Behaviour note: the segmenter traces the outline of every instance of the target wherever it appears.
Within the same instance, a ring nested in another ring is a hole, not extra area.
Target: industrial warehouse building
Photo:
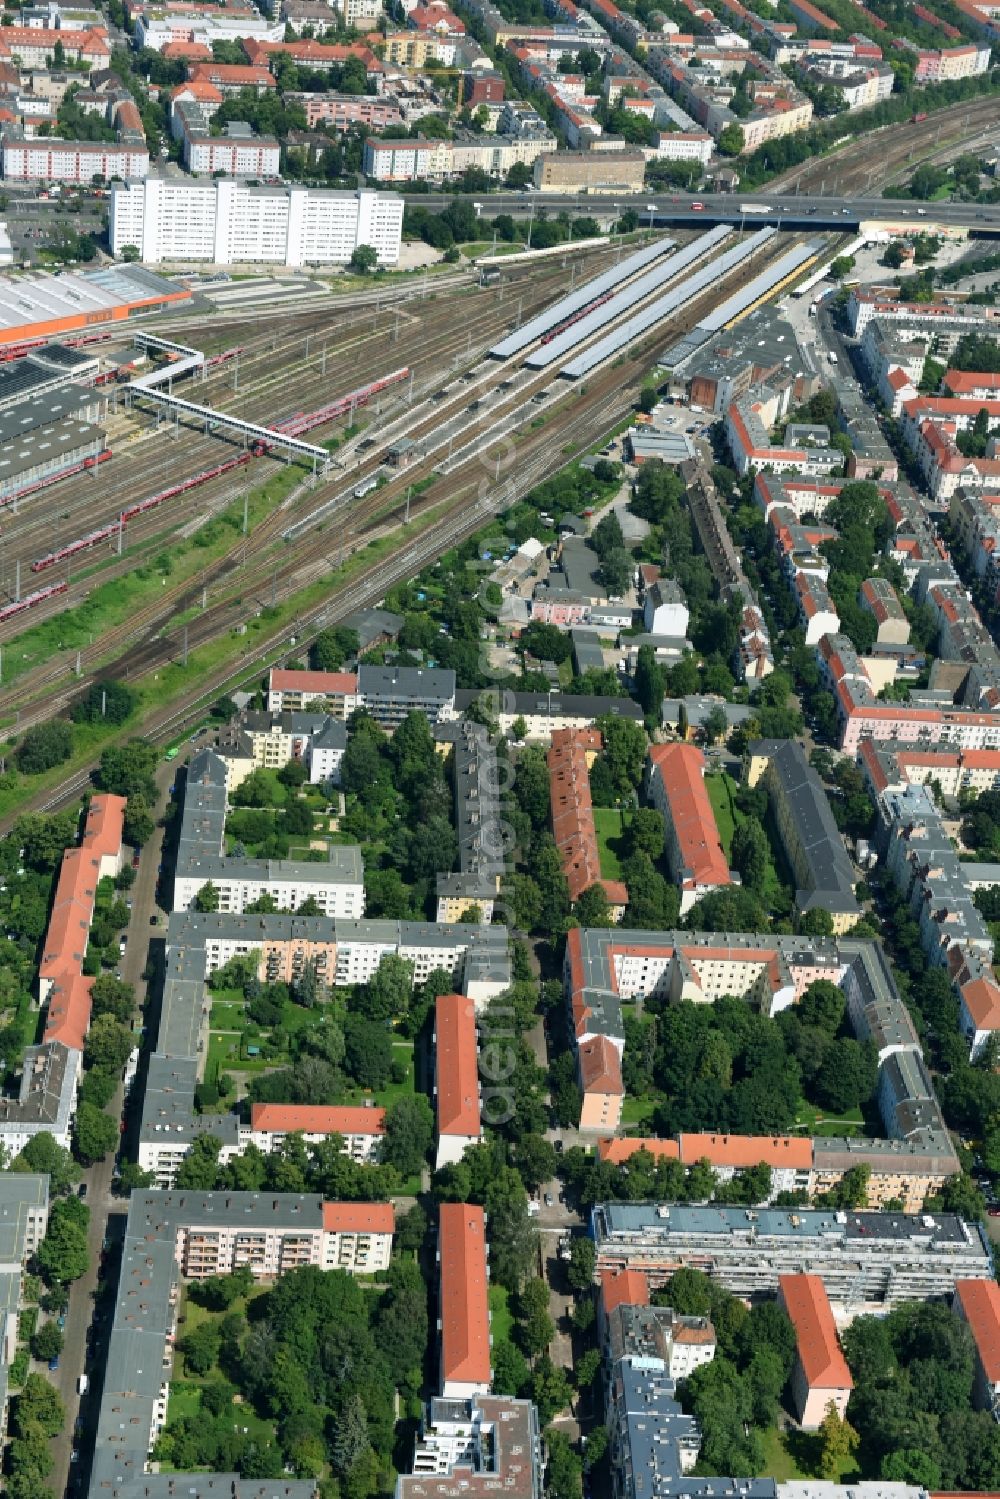
[[[204,182],[149,179],[114,186],[110,194],[110,242],[117,257],[127,245],[136,246],[144,263],[204,261],[212,264],[267,263],[291,266],[347,263],[358,246],[369,245],[376,250],[381,265],[398,263],[404,203],[397,195],[367,191],[342,192],[291,187],[250,187],[232,179]]]
[[[135,266],[113,266],[93,271],[65,272],[57,276],[40,273],[0,279],[0,347],[83,330],[93,332],[104,324],[118,323],[138,314],[161,311],[191,299],[191,290]]]

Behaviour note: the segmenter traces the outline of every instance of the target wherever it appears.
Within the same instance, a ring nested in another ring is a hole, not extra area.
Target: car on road
[[[689,204],[692,211],[703,211],[705,206],[702,202],[696,201]]]
[[[59,1357],[57,1355],[48,1361],[48,1368],[50,1372],[56,1372],[59,1368]]]
[[[553,1205],[553,1199],[551,1193],[544,1193],[544,1204],[547,1208],[551,1208]]]

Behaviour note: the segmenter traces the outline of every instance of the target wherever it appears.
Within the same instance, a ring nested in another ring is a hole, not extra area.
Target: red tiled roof
[[[197,64],[189,70],[190,81],[238,86],[274,88],[276,86],[274,78],[266,68],[245,65],[223,64],[211,62]],[[314,675],[325,675],[323,672]]]
[[[651,1137],[629,1137],[601,1139],[597,1147],[599,1160],[618,1165],[644,1150],[657,1159],[680,1159],[680,1147],[674,1139]]]
[[[730,879],[729,868],[704,780],[705,757],[697,747],[683,744],[651,745],[648,755],[655,773],[660,777],[684,872],[682,878],[685,884],[728,886]]]
[[[98,879],[98,864],[93,855],[79,847],[66,850],[60,869],[53,906],[42,950],[40,974],[44,979],[80,971],[86,953]]]
[[[779,1275],[779,1292],[796,1333],[799,1360],[809,1389],[853,1389],[853,1380],[841,1350],[834,1320],[825,1288],[818,1274]]]
[[[359,1135],[382,1136],[385,1131],[385,1109],[380,1107],[301,1105],[264,1102],[251,1105],[251,1130],[261,1133],[289,1133]]]
[[[171,101],[181,98],[190,98],[197,101],[213,103],[222,103],[223,96],[219,89],[212,83],[201,79],[190,79],[185,83],[177,86],[170,94]]]
[[[1000,1030],[1000,987],[994,982],[981,977],[965,983],[960,989],[961,999],[969,1016],[977,1030]]]
[[[394,1230],[394,1209],[392,1203],[344,1202],[324,1202],[322,1212],[323,1230],[329,1233],[359,1233],[392,1234]]]
[[[627,905],[628,891],[622,882],[601,880],[599,849],[593,815],[586,753],[601,749],[601,734],[594,729],[554,731],[547,761],[550,777],[551,818],[554,837],[559,850],[571,900],[576,901],[584,890],[595,884],[602,884],[611,906]]]
[[[167,43],[162,47],[160,55],[167,60],[202,61],[211,61],[213,56],[211,48],[205,44],[192,41],[172,41]]]
[[[1000,1381],[1000,1288],[995,1281],[962,1279],[955,1282],[955,1293],[971,1332],[986,1381],[993,1386]]]
[[[943,376],[943,383],[955,397],[970,396],[974,391],[982,389],[993,389],[1000,395],[1000,373],[991,373],[948,369]]]
[[[70,973],[56,979],[49,997],[43,1040],[47,1042],[59,1042],[71,1049],[82,1051],[89,1026],[91,1013],[91,989],[93,978],[84,976],[80,973]]]
[[[599,1035],[580,1044],[578,1051],[581,1084],[585,1094],[600,1094],[623,1096],[624,1092],[620,1059],[617,1049],[606,1036]]]
[[[478,1088],[478,1056],[474,1001],[465,996],[453,993],[439,996],[435,1006],[437,1110],[438,1135],[480,1136],[481,1131],[480,1103]]]
[[[644,1306],[649,1304],[649,1285],[647,1276],[642,1271],[627,1269],[617,1272],[606,1269],[601,1271],[601,1298],[605,1317],[618,1305],[635,1306]]]
[[[702,1133],[681,1133],[679,1137],[680,1159],[687,1165],[705,1159],[712,1165],[747,1169],[762,1164],[777,1168],[810,1169],[813,1163],[812,1141],[808,1138],[782,1137],[764,1137]]]
[[[111,794],[102,794],[94,797],[89,806],[81,844],[93,857],[100,858],[109,856],[116,857],[121,853],[127,798]]]
[[[489,1385],[491,1377],[485,1217],[482,1207],[461,1203],[441,1203],[439,1210],[439,1253],[440,1259],[441,1373],[442,1383]]]

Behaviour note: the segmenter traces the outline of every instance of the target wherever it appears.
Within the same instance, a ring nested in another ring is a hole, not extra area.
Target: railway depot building
[[[833,1212],[809,1209],[783,1210],[612,1203],[593,1207],[590,1224],[597,1251],[597,1271],[643,1270],[653,1287],[664,1284],[677,1269],[688,1267],[708,1273],[736,1296],[775,1295],[782,1275],[812,1274],[819,1277],[830,1300],[858,1313],[865,1305],[887,1309],[904,1301],[952,1296],[957,1280],[993,1280],[992,1252],[984,1228],[951,1215],[914,1216],[891,1212]]]
[[[113,253],[119,256],[126,245],[135,245],[144,263],[201,261],[219,265],[257,263],[291,266],[346,264],[360,245],[374,247],[380,265],[393,266],[399,258],[404,201],[395,194],[366,191],[343,192],[292,187],[251,187],[230,177],[214,181],[170,180],[149,176],[145,181],[115,184],[111,189],[109,235]]]

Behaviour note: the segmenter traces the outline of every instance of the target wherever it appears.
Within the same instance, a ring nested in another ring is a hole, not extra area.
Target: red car
[[[690,206],[693,211],[704,211],[704,204],[701,202],[692,202]]]

